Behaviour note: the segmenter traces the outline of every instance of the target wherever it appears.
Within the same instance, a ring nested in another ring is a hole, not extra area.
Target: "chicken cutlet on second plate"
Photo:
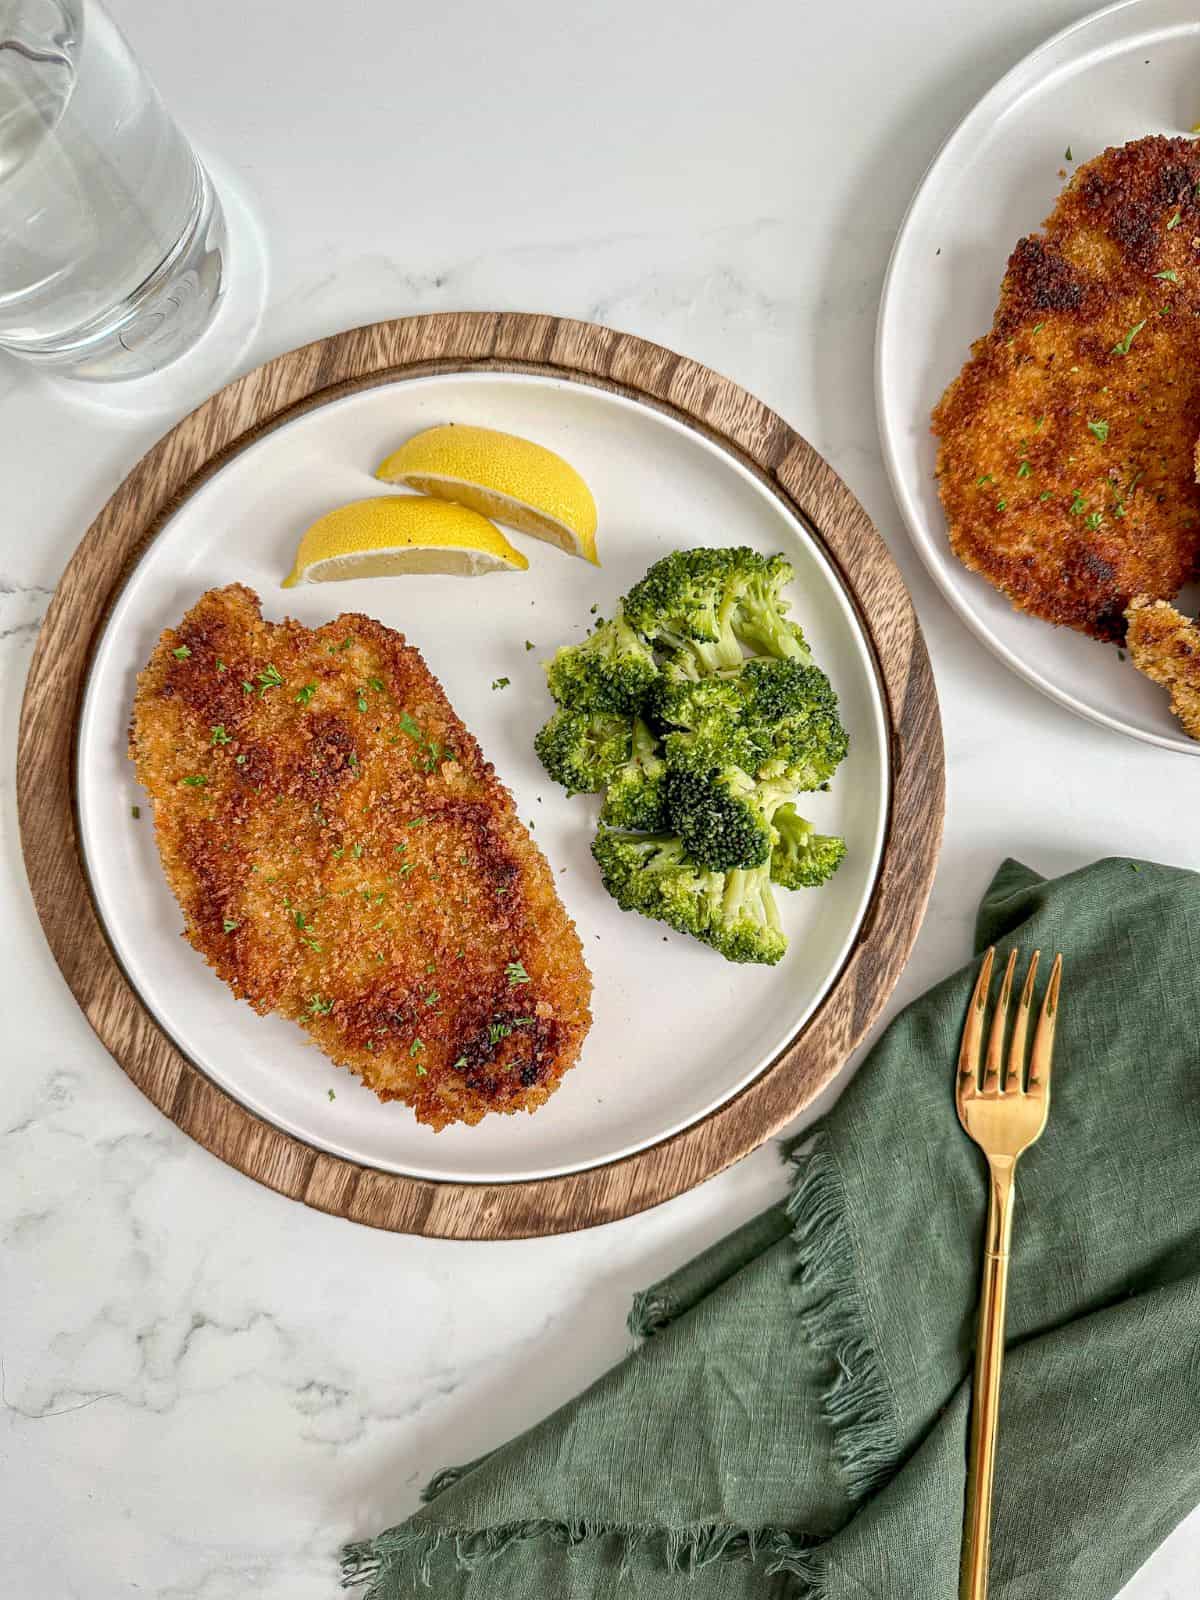
[[[349,614],[313,631],[293,621],[267,623],[251,590],[235,585],[208,592],[158,644],[138,683],[129,748],[140,780],[154,800],[156,837],[168,880],[184,912],[187,938],[228,985],[261,1013],[277,1011],[301,1024],[332,1060],[353,1070],[382,1100],[403,1099],[435,1130],[455,1121],[476,1123],[489,1111],[536,1110],[576,1061],[590,1024],[591,983],[578,936],[557,896],[549,868],[515,814],[514,804],[415,648],[367,616]]]
[[[1021,240],[1010,258],[994,322],[934,411],[932,428],[939,437],[938,484],[956,554],[1005,593],[1017,608],[1109,641],[1124,638],[1126,605],[1137,594],[1168,599],[1196,574],[1200,552],[1200,498],[1192,462],[1200,425],[1200,148],[1194,140],[1153,136],[1107,151],[1077,170],[1045,225],[1045,232]]]

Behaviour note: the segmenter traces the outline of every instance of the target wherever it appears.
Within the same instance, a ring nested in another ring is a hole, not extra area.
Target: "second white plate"
[[[1191,0],[1125,0],[1064,30],[1022,61],[981,100],[943,146],[918,189],[897,237],[883,290],[876,346],[877,407],[883,451],[896,496],[917,549],[949,602],[978,637],[1011,669],[1075,713],[1130,736],[1187,754],[1200,755],[1200,745],[1181,733],[1163,691],[1139,674],[1114,648],[1019,613],[981,577],[961,566],[950,549],[934,476],[936,445],[930,430],[930,411],[968,356],[970,343],[989,329],[1007,259],[1019,238],[1040,228],[1073,168],[1110,147],[1153,133],[1184,135],[1200,120],[1200,19]]]

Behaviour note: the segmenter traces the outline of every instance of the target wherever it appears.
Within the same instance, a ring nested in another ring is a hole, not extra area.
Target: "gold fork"
[[[995,953],[989,948],[981,967],[962,1036],[957,1072],[956,1099],[960,1124],[986,1156],[989,1172],[989,1205],[979,1310],[966,1506],[959,1600],[987,1600],[992,1501],[1016,1167],[1018,1157],[1042,1135],[1048,1116],[1051,1065],[1061,982],[1062,955],[1056,955],[1035,1032],[1027,1079],[1025,1075],[1025,1048],[1040,951],[1034,950],[1016,1012],[1006,1066],[1003,1061],[1005,1028],[1018,952],[1013,948],[1008,958],[990,1031],[980,1082],[981,1047]]]

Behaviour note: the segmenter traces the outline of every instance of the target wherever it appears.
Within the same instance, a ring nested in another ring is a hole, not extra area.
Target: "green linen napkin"
[[[763,1600],[948,1600],[957,1593],[973,1339],[985,1201],[984,1162],[958,1128],[952,1097],[953,1064],[976,964],[921,997],[890,1026],[831,1114],[789,1154],[796,1167],[790,1198],[636,1299],[631,1324],[642,1345],[578,1399],[484,1459],[439,1475],[413,1519],[346,1551],[346,1580],[382,1600],[425,1590],[457,1600]],[[1200,1496],[1200,943],[1200,876],[1151,864],[1111,859],[1051,882],[1010,861],[997,873],[978,914],[977,943],[1065,952],[1065,976],[1049,1126],[1019,1167],[993,1543],[992,1600],[1109,1600]]]

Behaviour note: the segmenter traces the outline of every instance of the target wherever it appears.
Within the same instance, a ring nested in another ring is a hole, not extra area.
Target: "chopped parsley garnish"
[[[411,1058],[424,1051],[425,1047],[423,1040],[419,1037],[415,1037],[410,1045],[409,1054]]]
[[[332,1011],[334,1003],[332,999],[328,999],[315,992],[309,999],[307,1010],[309,1015],[327,1015]]]
[[[460,1056],[453,1064],[453,1069],[458,1070],[467,1068],[468,1063],[466,1056]]]
[[[374,692],[383,692],[384,686],[381,680],[375,676],[368,679],[368,685]]]
[[[132,818],[136,820],[140,818],[141,813],[139,804],[132,804],[130,809]]]
[[[428,1070],[419,1060],[416,1065],[416,1072],[418,1076],[423,1077],[428,1075]]]
[[[1178,283],[1178,274],[1173,270],[1166,270],[1153,275],[1155,279],[1173,283]]]
[[[436,989],[431,991],[426,995],[424,1003],[428,1007],[432,1007],[441,998],[439,993]]]
[[[1128,354],[1133,340],[1145,325],[1146,319],[1134,325],[1126,334],[1123,339],[1112,347],[1112,353],[1118,353],[1124,355]]]
[[[357,709],[361,712],[365,712],[368,708],[368,704],[364,690],[360,689],[357,693],[356,700]]]
[[[268,664],[265,669],[256,674],[256,681],[259,686],[259,693],[260,699],[270,689],[283,686],[283,680],[277,668],[272,664]]]
[[[1105,420],[1100,419],[1087,422],[1087,428],[1099,442],[1103,443],[1107,442],[1109,430],[1109,423]]]
[[[340,859],[344,853],[344,846],[334,846],[331,852],[335,860],[336,859]]]
[[[222,659],[218,657],[216,661],[216,670],[220,675],[226,672],[226,665]]]
[[[246,762],[247,758],[245,754],[238,754],[235,758],[235,763],[239,766],[244,766]]]
[[[352,853],[355,859],[361,859],[363,852],[363,847],[361,843],[355,843],[352,848]]]
[[[1019,465],[1017,475],[1021,479],[1031,475],[1031,468],[1028,460],[1022,460]]]
[[[492,682],[491,687],[493,691],[505,688],[509,686],[511,680],[507,677],[500,677]]]
[[[536,647],[532,641],[526,640],[524,643],[524,647],[527,653],[533,651]]]
[[[317,691],[315,683],[309,683],[302,686],[295,697],[295,702],[303,706],[307,706]]]
[[[420,741],[423,737],[422,732],[419,726],[407,711],[402,711],[399,721],[402,731],[415,740]]]
[[[254,685],[244,679],[241,686],[244,694],[252,694],[254,689]]]
[[[1181,212],[1178,207],[1167,223],[1167,231],[1171,231],[1177,227],[1181,220]]]
[[[318,941],[309,938],[305,938],[301,941],[317,953],[322,953],[322,946]]]
[[[506,975],[510,987],[516,987],[532,982],[521,961],[513,961],[506,965]]]
[[[494,1046],[513,1031],[511,1024],[496,1022],[489,1024],[489,1043]]]
[[[991,475],[990,474],[979,476],[976,481],[976,486],[981,487],[993,481]]]
[[[211,744],[215,746],[221,745],[225,745],[231,742],[230,738],[223,724],[217,724],[212,727],[211,732]]]
[[[1073,161],[1072,149],[1069,144],[1066,148],[1064,160]]]
[[[1040,502],[1044,502],[1051,497],[1051,491],[1042,491],[1038,497]]]
[[[598,603],[594,603],[590,608],[590,614],[595,616],[598,612]]]
[[[335,1091],[330,1087],[327,1092],[328,1093],[328,1097],[331,1102],[335,1100]]]
[[[293,914],[295,925],[298,929],[304,929],[308,924],[304,913],[300,910],[295,910]]]
[[[513,1027],[523,1027],[532,1025],[534,1019],[531,1017],[518,1017],[513,1019]]]
[[[175,658],[182,660],[188,659],[191,655],[190,648],[185,644],[173,649],[172,653]]]
[[[359,763],[357,753],[351,750],[347,758],[347,763],[353,772],[357,772]]]
[[[1085,525],[1092,531],[1096,531],[1100,528],[1102,521],[1102,514],[1099,512],[1094,512],[1089,514],[1085,520]]]
[[[998,512],[1006,510],[1007,502],[1005,499],[1001,499],[996,502],[996,509]]]
[[[428,816],[423,815],[411,820],[405,825],[410,828],[416,828],[427,824],[429,820]]]
[[[1071,514],[1078,515],[1082,513],[1087,508],[1087,503],[1078,488],[1074,494],[1069,510]]]
[[[1040,322],[1033,326],[1031,331],[1034,335],[1039,332],[1044,328],[1045,324],[1044,322]]]
[[[1035,430],[1040,430],[1046,420],[1045,414],[1036,419],[1034,424]]]
[[[240,925],[237,919],[224,918],[223,921],[223,931],[227,934],[233,931]]]
[[[184,785],[195,787],[203,787],[207,785],[207,777],[203,775],[194,775],[185,777],[181,780]]]

